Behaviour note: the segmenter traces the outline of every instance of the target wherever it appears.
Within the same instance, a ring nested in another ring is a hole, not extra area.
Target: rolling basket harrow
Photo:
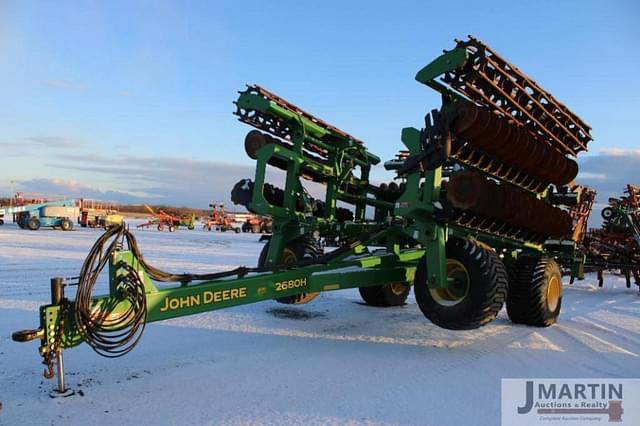
[[[167,274],[148,264],[140,254],[134,236],[124,227],[111,229],[96,242],[81,271],[75,301],[64,297],[65,280],[52,279],[52,303],[40,308],[40,328],[14,333],[15,341],[38,340],[49,377],[57,361],[60,381],[63,377],[62,351],[85,342],[104,356],[120,356],[135,347],[146,323],[271,299],[287,304],[305,304],[324,291],[358,287],[364,302],[377,306],[403,305],[412,285],[420,309],[433,324],[450,329],[474,329],[492,321],[505,304],[512,322],[545,327],[557,321],[562,301],[561,267],[572,269],[578,277],[582,258],[576,248],[581,239],[590,207],[587,191],[573,182],[578,170],[574,156],[587,149],[591,128],[540,86],[479,41],[469,37],[419,71],[415,79],[442,94],[442,106],[426,115],[423,129],[404,128],[400,137],[406,148],[383,166],[396,174],[393,182],[376,185],[370,181],[371,168],[381,162],[360,140],[257,85],[248,86],[235,101],[237,119],[255,128],[245,137],[245,150],[256,162],[255,177],[237,182],[232,191],[232,200],[256,214],[273,217],[273,234],[259,256],[257,266],[210,274]],[[109,295],[92,296],[99,271],[109,265]],[[283,189],[265,181],[267,166],[286,171]],[[320,197],[312,197],[303,185],[304,179],[322,184],[326,192]],[[325,255],[317,239],[335,241],[338,247]]]

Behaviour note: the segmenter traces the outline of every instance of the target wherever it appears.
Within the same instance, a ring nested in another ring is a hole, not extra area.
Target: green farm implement
[[[580,276],[580,257],[576,249],[576,229],[585,221],[580,209],[582,191],[573,181],[579,168],[573,158],[590,142],[590,127],[540,86],[479,41],[469,37],[419,71],[415,79],[442,94],[442,106],[426,115],[424,128],[403,128],[400,139],[406,148],[383,166],[396,175],[392,182],[376,185],[370,181],[371,168],[381,162],[360,140],[255,84],[240,93],[235,103],[238,120],[255,128],[245,136],[245,152],[256,161],[255,177],[237,182],[232,191],[232,200],[256,214],[273,218],[273,232],[255,266],[208,274],[168,274],[148,264],[139,252],[134,236],[124,227],[112,228],[97,240],[74,284],[58,278],[52,280],[52,302],[40,308],[40,328],[14,333],[17,341],[40,340],[47,378],[54,375],[54,362],[63,381],[62,351],[86,341],[97,353],[110,357],[123,355],[137,345],[146,323],[266,300],[289,304],[308,303],[321,292],[356,287],[367,304],[384,307],[404,304],[412,285],[419,308],[432,323],[451,330],[472,329],[491,323],[505,303],[512,322],[545,327],[557,322],[562,300],[561,268]],[[109,295],[93,296],[99,273],[107,265],[109,269]],[[282,189],[265,181],[268,166],[287,172]],[[75,300],[64,298],[64,287],[77,284]],[[320,196],[304,186],[308,180],[325,189]],[[338,246],[326,253],[319,246],[320,238]]]

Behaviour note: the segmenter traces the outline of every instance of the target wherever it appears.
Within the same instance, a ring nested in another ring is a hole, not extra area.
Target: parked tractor
[[[63,350],[85,342],[101,355],[112,357],[127,354],[139,342],[145,323],[268,300],[295,306],[310,302],[321,292],[357,287],[365,303],[380,307],[404,305],[412,287],[421,313],[435,325],[452,330],[467,330],[489,325],[506,303],[508,317],[515,323],[545,328],[557,322],[562,302],[561,266],[578,261],[570,207],[579,204],[581,191],[572,183],[579,169],[574,157],[588,147],[591,127],[540,86],[477,39],[469,37],[419,71],[415,80],[439,92],[443,104],[426,115],[423,128],[404,127],[400,135],[405,149],[383,166],[396,175],[391,183],[375,185],[370,181],[370,170],[382,161],[360,140],[258,85],[247,86],[235,102],[238,120],[255,128],[245,137],[245,152],[256,161],[255,175],[234,185],[231,199],[256,214],[272,217],[274,230],[255,265],[207,274],[171,274],[148,264],[140,252],[135,237],[124,227],[111,229],[98,239],[81,269],[75,300],[65,299],[63,278],[52,279],[52,302],[40,308],[40,328],[13,333],[17,341],[40,340],[40,350],[50,378],[57,363],[59,379],[63,377]],[[110,277],[109,295],[92,295],[100,271],[108,262]],[[266,182],[267,166],[286,171],[284,188]],[[304,184],[310,180],[324,186],[326,192],[319,198],[312,197]],[[337,249],[324,254],[318,240],[337,241]]]

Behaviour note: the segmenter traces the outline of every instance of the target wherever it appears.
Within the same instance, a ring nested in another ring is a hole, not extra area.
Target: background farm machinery
[[[158,231],[163,231],[166,227],[169,232],[175,232],[181,225],[192,231],[195,227],[196,218],[195,214],[181,216],[181,217],[168,213],[161,209],[156,211],[149,205],[145,204],[144,206],[152,216],[147,222],[137,225],[137,228],[143,228],[156,227]]]
[[[214,230],[223,232],[230,231],[238,233],[242,231],[243,224],[236,221],[234,216],[227,214],[224,207],[224,203],[220,202],[221,203],[213,203],[209,205],[211,212],[210,216],[206,218],[202,221],[203,225],[203,230],[211,231]]]
[[[20,228],[32,230],[37,230],[43,227],[59,228],[66,231],[73,229],[73,219],[77,218],[79,214],[79,210],[74,199],[68,199],[67,200],[47,201],[29,204],[27,203],[15,206],[0,209],[4,215],[12,215]]]
[[[52,279],[52,303],[40,309],[41,328],[14,333],[17,341],[39,339],[47,376],[52,376],[54,360],[62,373],[62,351],[84,341],[103,356],[121,356],[136,345],[147,322],[273,299],[286,304],[306,304],[323,291],[358,287],[364,302],[378,307],[403,305],[413,284],[418,307],[433,324],[450,329],[474,329],[492,321],[505,303],[512,322],[545,327],[556,322],[562,302],[561,266],[573,270],[578,257],[575,230],[587,192],[572,183],[579,169],[573,158],[591,141],[589,126],[542,88],[479,41],[471,37],[435,59],[418,73],[415,79],[441,93],[442,106],[426,115],[424,128],[403,128],[400,138],[407,149],[383,165],[397,175],[392,183],[375,185],[370,182],[370,169],[381,161],[360,140],[255,84],[241,92],[236,102],[238,120],[256,128],[245,137],[245,150],[256,162],[255,178],[242,180],[232,189],[232,200],[257,214],[272,217],[273,234],[259,256],[258,265],[209,274],[169,274],[144,262],[134,237],[125,227],[110,229],[97,241],[83,265],[74,301],[64,298],[64,279]],[[93,297],[92,293],[101,270],[109,264],[109,295]],[[264,181],[268,166],[286,171],[283,189]],[[338,242],[336,249],[325,254],[317,243],[320,238]],[[303,185],[306,180],[321,184],[325,192],[312,195]]]
[[[78,218],[78,223],[83,227],[88,227],[93,228],[98,227],[105,228],[121,224],[125,218],[122,215],[118,214],[118,206],[116,203],[90,199],[79,199],[78,206],[80,209],[80,214]]]
[[[235,213],[234,218],[236,222],[242,223],[242,232],[261,233],[271,233],[271,219],[267,217],[250,213]]]
[[[203,230],[212,231],[212,230],[224,232],[228,231],[232,231],[236,233],[244,232],[259,233],[271,233],[271,220],[267,217],[250,213],[226,213],[223,202],[210,204],[211,211],[210,215],[202,220]]]
[[[631,286],[631,279],[632,275],[636,285],[640,286],[640,187],[629,184],[625,190],[625,195],[620,198],[609,198],[609,205],[600,212],[604,222],[600,229],[592,229],[587,232],[584,239],[584,250],[586,257],[586,267],[591,270],[595,270],[598,274],[599,286],[603,286],[603,270],[616,270],[625,276],[627,288]]]

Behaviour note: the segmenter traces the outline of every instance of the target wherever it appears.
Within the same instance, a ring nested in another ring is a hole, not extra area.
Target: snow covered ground
[[[77,392],[73,397],[52,399],[47,395],[55,382],[44,380],[36,342],[20,344],[10,341],[12,331],[37,327],[37,307],[49,300],[49,277],[77,275],[82,262],[99,231],[84,228],[66,232],[43,229],[37,232],[19,230],[14,224],[4,224],[0,232],[0,424],[290,424],[386,424],[481,425],[500,424],[500,378],[604,377],[637,378],[640,365],[640,298],[636,287],[626,289],[622,278],[607,275],[604,289],[598,289],[594,276],[565,288],[561,321],[553,327],[541,329],[512,325],[503,311],[495,322],[476,331],[458,332],[439,329],[423,317],[412,296],[406,306],[380,309],[363,305],[356,289],[324,293],[310,304],[296,307],[267,302],[209,313],[149,325],[139,345],[129,355],[115,360],[99,357],[86,345],[65,352],[68,384]],[[180,230],[176,232],[135,231],[146,259],[154,265],[175,272],[224,270],[236,265],[254,265],[262,245],[255,235]]]

